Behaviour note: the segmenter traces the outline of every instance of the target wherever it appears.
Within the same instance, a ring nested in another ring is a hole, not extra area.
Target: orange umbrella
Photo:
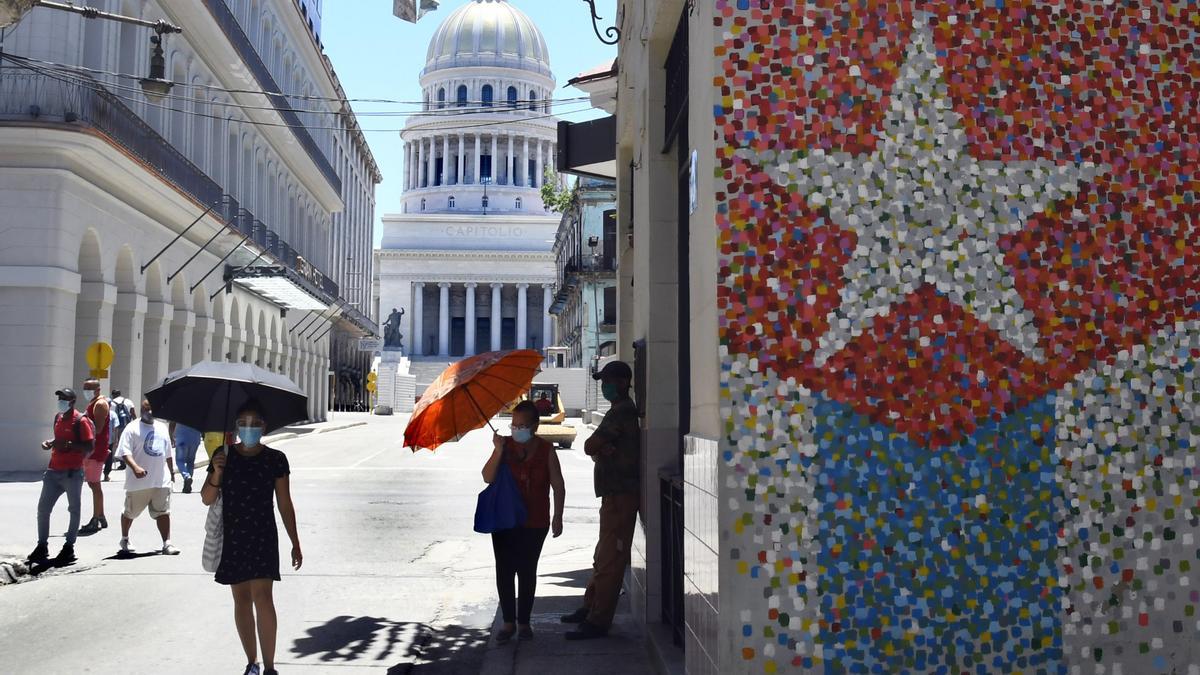
[[[404,445],[415,450],[422,448],[434,449],[442,444],[459,438],[468,432],[490,424],[490,419],[529,387],[544,358],[539,351],[525,350],[488,352],[467,358],[450,366],[425,390],[417,404],[404,433]]]

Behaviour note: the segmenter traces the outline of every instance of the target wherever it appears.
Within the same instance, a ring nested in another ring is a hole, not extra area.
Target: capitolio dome
[[[529,17],[506,0],[473,0],[450,14],[435,32],[430,42],[424,74],[451,68],[488,66],[521,69],[552,77],[547,46],[542,34]]]

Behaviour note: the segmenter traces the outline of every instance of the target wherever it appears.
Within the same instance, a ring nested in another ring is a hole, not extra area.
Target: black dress
[[[230,449],[221,481],[224,538],[221,558],[215,577],[218,583],[230,585],[256,579],[280,579],[279,545],[274,508],[275,479],[290,474],[288,460],[282,452],[263,446],[262,450],[254,456],[243,455],[235,449]]]

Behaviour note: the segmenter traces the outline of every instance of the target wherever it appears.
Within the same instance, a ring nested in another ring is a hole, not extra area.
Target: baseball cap
[[[632,381],[633,375],[631,368],[625,363],[621,361],[610,361],[599,371],[593,375],[593,379],[597,380],[608,379],[622,379]]]
[[[63,388],[55,392],[56,396],[60,399],[67,400],[76,400],[76,394],[72,389],[68,388]]]

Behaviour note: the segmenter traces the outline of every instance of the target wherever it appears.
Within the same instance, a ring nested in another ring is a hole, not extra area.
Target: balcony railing
[[[99,82],[78,74],[72,75],[83,82],[68,81],[19,67],[11,67],[5,62],[0,72],[0,123],[28,123],[32,121],[63,124],[65,128],[92,129],[135,157],[164,180],[202,204],[214,206],[214,213],[222,218],[230,228],[248,236],[279,262],[303,274],[332,301],[338,297],[338,284],[323,273],[309,266],[307,273],[298,267],[296,251],[274,231],[222,190],[220,186],[190,161],[155,130]]]
[[[247,65],[262,89],[266,92],[281,92],[281,90],[225,0],[202,0],[242,60]],[[308,154],[317,165],[324,176],[337,192],[341,194],[341,180],[327,157],[313,138],[293,108],[284,96],[275,94],[267,95]]]

